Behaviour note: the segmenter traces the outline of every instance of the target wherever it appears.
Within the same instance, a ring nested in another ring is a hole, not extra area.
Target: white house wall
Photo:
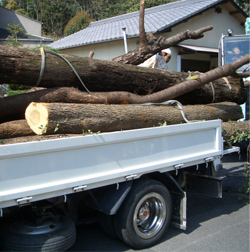
[[[61,50],[64,54],[68,54],[83,57],[87,57],[90,51],[94,51],[94,59],[99,59],[106,60],[114,58],[123,54],[125,54],[124,41],[122,40],[117,40],[115,41],[105,42],[97,44],[87,45],[79,47],[72,48]],[[134,39],[129,39],[127,40],[128,46],[128,51],[132,51],[138,47],[139,47],[139,38],[132,38]]]
[[[24,16],[17,13],[15,13],[19,21],[24,28],[27,33],[30,34],[40,36],[42,35],[41,24],[40,22],[37,22]]]
[[[5,8],[0,7],[0,28],[7,28],[8,26],[8,24],[12,23],[20,24],[25,31],[26,33],[36,35],[41,36],[41,23],[35,20],[34,20],[12,11]]]
[[[180,44],[199,46],[205,47],[218,48],[220,38],[222,34],[227,34],[227,30],[230,28],[234,30],[234,34],[244,34],[244,28],[237,19],[235,19],[223,5],[220,5],[222,13],[216,13],[214,8],[208,10],[200,15],[198,15],[181,24],[177,26],[172,28],[171,32],[167,32],[159,35],[160,34],[155,35],[158,37],[161,35],[167,38],[184,31],[189,30],[195,30],[209,25],[213,25],[213,30],[206,32],[204,38],[196,40],[186,40]],[[81,47],[62,50],[63,53],[75,55],[84,57],[88,56],[90,51],[94,51],[94,59],[100,59],[107,60],[124,54],[124,40],[115,41],[97,44],[89,45]],[[205,53],[192,53],[194,54],[181,55],[181,59],[190,59],[210,61],[210,67],[213,68],[217,67],[218,63],[218,58],[211,58],[209,54]],[[178,71],[178,63],[179,47],[172,47],[172,59],[168,64],[169,70],[174,71]],[[128,46],[128,50],[132,51],[139,47],[139,37],[137,38],[131,38],[127,39]]]
[[[211,25],[213,26],[213,30],[204,33],[204,37],[200,39],[196,40],[186,40],[179,44],[199,46],[205,47],[218,48],[220,38],[222,34],[227,34],[227,30],[230,28],[233,29],[234,34],[244,34],[244,26],[241,25],[238,20],[231,16],[228,10],[221,5],[222,13],[216,13],[214,8],[207,11],[200,15],[198,15],[184,23],[181,24],[173,28],[171,32],[165,33],[161,35],[167,38],[184,31],[189,30],[193,31],[206,26]],[[194,54],[181,55],[182,59],[191,59],[197,60],[210,61],[210,67],[214,68],[218,66],[218,58],[210,58],[209,54],[203,53],[192,53]],[[168,64],[170,70],[174,71],[178,69],[177,57],[180,51],[176,48],[172,48],[172,56],[171,60]]]
[[[196,30],[203,27],[211,25],[213,26],[213,30],[204,33],[204,37],[202,39],[194,40],[186,40],[180,44],[191,45],[209,47],[214,48],[218,48],[220,38],[222,34],[227,34],[227,30],[230,28],[233,29],[235,35],[238,34],[245,34],[244,26],[241,25],[237,19],[230,15],[228,10],[221,5],[222,13],[216,13],[214,8],[207,11],[190,19],[186,22],[179,25],[173,28],[171,33],[165,33],[164,36],[169,37],[180,32],[187,30]]]

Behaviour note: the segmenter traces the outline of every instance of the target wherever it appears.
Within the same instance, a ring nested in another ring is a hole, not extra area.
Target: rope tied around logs
[[[193,75],[193,77],[191,71],[188,71],[189,76],[185,79],[187,80],[191,80],[198,79],[200,78],[200,74],[202,74],[201,72],[197,71],[193,72],[197,75]],[[212,103],[214,103],[215,99],[215,91],[214,86],[212,82],[209,82],[209,83],[211,87],[213,96],[212,99]]]
[[[90,94],[90,92],[85,85],[81,79],[79,75],[71,63],[64,57],[63,56],[56,53],[52,51],[46,49],[46,50],[42,47],[40,48],[41,56],[41,67],[39,77],[35,86],[37,87],[39,85],[44,73],[45,67],[46,56],[46,52],[52,54],[61,58],[69,65],[81,83],[82,85],[89,94]]]
[[[188,120],[184,111],[183,106],[179,101],[175,100],[168,100],[170,101],[166,101],[161,103],[151,103],[135,104],[135,105],[152,106],[168,106],[177,105],[177,106],[180,111],[183,118],[186,123],[199,122],[201,122],[201,120]]]

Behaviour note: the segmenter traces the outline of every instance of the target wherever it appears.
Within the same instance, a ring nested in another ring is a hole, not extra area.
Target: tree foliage
[[[249,0],[237,0],[238,4],[242,7],[245,12],[248,13],[250,12],[250,5]]]
[[[99,20],[135,11],[139,10],[140,4],[140,0],[63,0],[65,1],[59,0],[0,0],[1,5],[12,10],[28,16],[29,17],[37,20],[43,23],[43,34],[53,37],[60,37],[64,35],[64,31],[69,35],[71,31],[75,32],[88,24],[90,19]],[[146,0],[145,8],[149,8],[155,6],[177,1],[178,0]],[[249,0],[237,0],[240,6],[247,12],[249,12]],[[78,27],[73,19],[77,20],[79,17],[80,23]],[[77,14],[86,12],[85,18],[82,14]]]
[[[83,10],[79,12],[78,12],[67,24],[64,29],[64,36],[67,36],[83,29],[87,27],[91,21],[95,21],[95,19],[91,18],[90,14]]]

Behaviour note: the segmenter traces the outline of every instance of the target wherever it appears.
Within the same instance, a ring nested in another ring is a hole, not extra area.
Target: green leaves
[[[85,11],[80,11],[69,21],[64,30],[64,35],[67,36],[83,29],[87,27],[91,21],[95,21],[95,19],[91,18],[90,14]]]
[[[8,28],[5,29],[11,34],[7,37],[6,42],[6,44],[11,46],[18,47],[22,46],[23,43],[17,40],[21,37],[25,37],[27,36],[24,30],[21,26],[20,24],[16,24],[15,21],[12,25],[12,23],[8,24]]]
[[[140,6],[140,0],[63,0],[24,0],[20,1],[8,0],[1,0],[2,6],[23,14],[26,15],[43,23],[42,27],[44,36],[45,34],[55,39],[62,37],[64,35],[66,36],[87,27],[92,20],[99,20],[139,10]],[[147,8],[175,1],[176,0],[147,0],[145,7]],[[85,17],[80,13],[87,13]]]
[[[91,134],[92,135],[102,133],[100,131],[96,132],[92,132],[89,128],[87,131],[82,130],[82,132],[84,135],[87,134]]]
[[[165,121],[162,123],[157,123],[161,126],[167,126],[167,122]]]
[[[250,134],[246,132],[238,130],[233,133],[235,134],[231,136],[230,139],[231,142],[234,143],[247,141],[250,137]]]

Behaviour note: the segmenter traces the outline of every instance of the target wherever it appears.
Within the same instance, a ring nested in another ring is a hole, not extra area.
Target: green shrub
[[[27,91],[25,90],[10,90],[7,94],[7,96],[12,96],[24,93]]]
[[[60,51],[48,46],[41,46],[45,49],[47,49],[56,53],[60,54],[61,52]],[[42,47],[38,46],[40,47],[35,47],[31,49],[33,50],[38,50]]]
[[[64,36],[67,36],[83,29],[87,27],[91,21],[96,21],[88,13],[84,11],[80,11],[68,22],[64,29]]]

